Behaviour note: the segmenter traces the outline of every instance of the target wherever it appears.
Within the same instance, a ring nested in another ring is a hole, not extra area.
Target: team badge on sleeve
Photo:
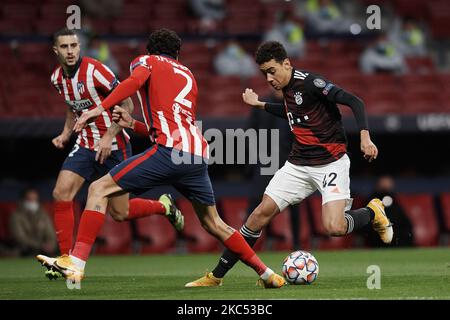
[[[320,88],[324,88],[326,86],[326,82],[322,79],[318,78],[315,78],[313,82],[316,87]]]
[[[322,92],[324,95],[328,95],[328,94],[330,91],[334,86],[334,84],[330,83],[328,83],[325,88],[324,88]]]

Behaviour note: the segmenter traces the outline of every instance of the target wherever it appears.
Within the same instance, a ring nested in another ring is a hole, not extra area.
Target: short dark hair
[[[181,47],[181,40],[177,34],[173,31],[168,29],[163,28],[153,32],[150,36],[146,47],[149,54],[153,54],[157,55],[164,54],[168,55],[174,58],[178,57]]]
[[[63,36],[68,36],[77,35],[75,31],[67,28],[64,28],[59,30],[53,34],[53,44],[56,44],[58,37]]]
[[[38,189],[35,186],[29,185],[21,189],[19,196],[21,200],[25,199],[28,193],[33,192],[39,193]]]
[[[268,41],[261,44],[258,48],[255,55],[255,60],[258,65],[261,65],[273,59],[278,63],[282,63],[287,57],[287,53],[285,49],[281,43],[276,41]]]

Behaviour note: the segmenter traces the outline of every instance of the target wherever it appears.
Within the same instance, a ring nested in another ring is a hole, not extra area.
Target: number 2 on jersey
[[[193,82],[191,77],[185,72],[179,69],[174,67],[173,69],[174,69],[175,74],[179,74],[183,76],[187,81],[186,85],[179,93],[174,100],[176,102],[185,106],[189,108],[192,108],[192,102],[186,99],[187,94],[188,95],[192,88],[192,84]]]

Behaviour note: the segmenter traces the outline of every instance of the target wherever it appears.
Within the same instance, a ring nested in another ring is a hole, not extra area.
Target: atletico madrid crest
[[[77,84],[77,91],[80,93],[78,94],[83,94],[85,90],[85,85],[83,81],[79,81]]]

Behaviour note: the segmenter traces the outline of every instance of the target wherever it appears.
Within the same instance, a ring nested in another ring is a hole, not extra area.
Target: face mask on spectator
[[[24,204],[24,208],[31,213],[34,214],[38,211],[39,207],[39,203],[35,201],[25,201]]]

